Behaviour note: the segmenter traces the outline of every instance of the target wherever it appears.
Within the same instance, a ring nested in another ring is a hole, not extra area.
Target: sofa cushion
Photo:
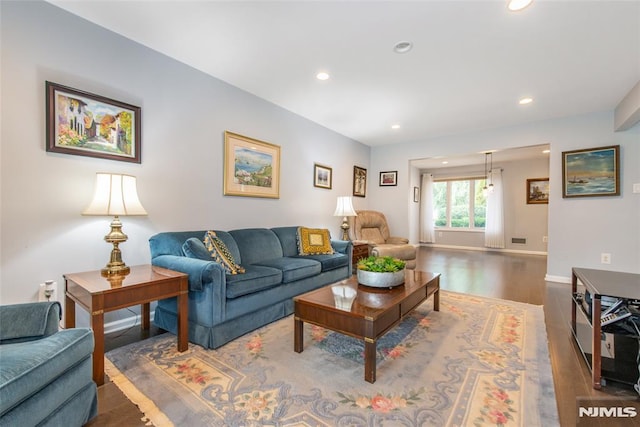
[[[193,237],[186,240],[183,245],[182,248],[184,255],[190,258],[194,258],[203,260],[207,261],[211,261],[212,259],[211,253],[206,249],[203,240]]]
[[[299,255],[333,254],[334,251],[331,245],[329,229],[315,229],[303,227],[298,227],[298,245]]]
[[[244,274],[226,276],[226,298],[231,299],[257,292],[277,286],[282,283],[283,272],[279,269],[264,266],[254,265],[246,265]]]
[[[282,257],[283,253],[280,241],[275,233],[269,229],[259,228],[252,228],[248,229],[243,229],[233,230],[229,232],[235,241],[238,247],[242,258],[238,262],[245,266],[264,260]]]
[[[226,273],[232,275],[245,272],[244,268],[238,264],[224,242],[217,236],[215,231],[209,229],[204,236],[204,246],[210,253],[213,260],[221,264],[225,270]]]
[[[337,253],[332,254],[324,254],[312,255],[304,256],[304,259],[308,259],[313,260],[320,262],[322,272],[333,270],[338,268],[347,267],[349,264],[350,260],[348,256],[343,254]]]
[[[282,271],[282,283],[287,283],[313,276],[317,275],[321,273],[321,265],[318,261],[301,257],[282,257],[269,260],[262,261],[257,265],[274,268],[278,269]]]

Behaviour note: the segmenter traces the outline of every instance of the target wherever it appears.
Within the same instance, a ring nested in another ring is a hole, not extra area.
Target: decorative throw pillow
[[[298,227],[297,234],[299,256],[300,255],[334,254],[334,251],[331,245],[329,229],[314,229],[303,227]]]
[[[221,264],[225,270],[227,274],[235,275],[236,274],[245,272],[244,268],[236,263],[232,255],[222,240],[218,237],[214,231],[208,230],[204,237],[204,244],[206,248],[210,253],[213,260]]]

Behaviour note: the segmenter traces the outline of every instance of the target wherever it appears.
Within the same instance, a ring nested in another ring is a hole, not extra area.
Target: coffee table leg
[[[376,341],[369,338],[365,338],[365,350],[364,354],[365,364],[365,381],[373,384],[376,380]]]
[[[300,354],[303,350],[303,321],[296,317],[294,319],[294,351]]]

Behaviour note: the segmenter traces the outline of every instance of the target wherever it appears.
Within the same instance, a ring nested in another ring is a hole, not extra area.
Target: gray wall
[[[226,229],[259,226],[304,225],[330,228],[333,236],[339,236],[341,219],[332,216],[338,196],[351,194],[353,163],[368,166],[369,148],[165,56],[92,24],[47,3],[1,1],[1,10],[1,204],[0,300],[2,304],[35,300],[40,282],[54,278],[63,289],[62,274],[102,268],[108,260],[111,247],[102,240],[108,230],[109,218],[80,216],[92,196],[95,172],[121,172],[137,176],[139,196],[149,216],[121,218],[130,240],[121,245],[124,261],[130,265],[149,263],[148,237],[160,231],[215,228]],[[47,80],[136,105],[142,107],[142,164],[135,164],[78,156],[49,153],[45,151],[45,84]],[[223,196],[223,133],[225,129],[282,146],[280,199]],[[314,161],[333,168],[333,190],[321,189],[313,186]],[[355,208],[366,208],[366,199],[357,199]]]
[[[548,204],[526,204],[526,179],[531,178],[549,177],[549,163],[547,159],[536,159],[504,162],[500,163],[494,162],[494,169],[502,168],[504,215],[505,249],[509,250],[543,254],[547,252],[547,243],[543,241],[543,236],[547,236],[548,220]],[[456,246],[476,248],[484,248],[484,233],[476,231],[446,230],[436,230],[436,240],[435,245]],[[474,165],[461,167],[441,168],[423,172],[433,174],[434,178],[450,178],[484,174],[484,165]],[[510,241],[514,237],[527,239],[525,244],[515,244]]]

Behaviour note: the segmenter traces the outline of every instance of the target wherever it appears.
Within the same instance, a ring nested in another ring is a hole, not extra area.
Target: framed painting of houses
[[[137,163],[141,163],[141,108],[136,106],[47,81],[46,86],[46,128],[47,140],[46,151],[51,152],[94,157]]]
[[[562,153],[563,198],[598,196],[620,196],[620,172],[619,168],[620,160],[619,145],[568,151]]]
[[[272,198],[279,198],[280,166],[280,146],[226,131],[224,135],[225,142],[224,159],[224,195]]]

